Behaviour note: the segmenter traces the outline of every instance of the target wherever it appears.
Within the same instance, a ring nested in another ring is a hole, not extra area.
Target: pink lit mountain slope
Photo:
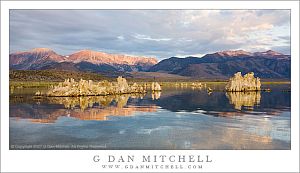
[[[57,54],[52,50],[47,48],[36,48],[29,51],[19,52],[10,54],[9,59],[10,68],[23,70],[39,68],[40,66],[44,66],[50,64],[54,62],[62,62],[66,59],[62,56]]]
[[[155,58],[140,57],[114,54],[111,54],[89,50],[83,50],[70,55],[66,56],[59,55],[50,49],[44,48],[37,48],[29,51],[23,52],[19,52],[10,54],[10,68],[17,70],[40,70],[49,69],[72,70],[98,72],[107,70],[114,71],[145,71],[158,62]]]
[[[135,56],[131,56],[115,54],[110,54],[102,52],[98,52],[90,50],[84,50],[80,51],[70,55],[67,59],[67,61],[71,61],[75,63],[77,63],[83,61],[90,62],[96,64],[125,64],[129,65],[146,64],[153,65],[157,63],[157,60],[154,58],[139,57]]]

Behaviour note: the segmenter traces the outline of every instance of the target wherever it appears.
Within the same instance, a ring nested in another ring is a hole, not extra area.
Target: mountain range
[[[212,78],[219,79],[226,79],[238,71],[245,73],[253,71],[255,75],[264,78],[282,78],[289,79],[291,76],[291,56],[282,54],[271,50],[264,52],[258,52],[252,53],[241,50],[229,51],[223,51],[205,55],[201,58],[197,57],[190,57],[182,58],[174,57],[168,58],[158,62],[158,60],[152,57],[143,57],[115,54],[111,54],[89,50],[82,50],[67,56],[59,55],[52,50],[47,48],[37,48],[29,51],[12,53],[9,57],[10,69],[13,70],[62,70],[88,72],[99,73],[108,76],[115,76],[121,74],[129,74],[135,72],[143,72],[143,74],[150,72],[174,74],[177,75],[200,79]]]
[[[151,67],[148,71],[157,72],[163,72],[167,73],[180,75],[185,76],[190,76],[196,78],[227,78],[231,76],[235,73],[239,71],[243,73],[254,72],[258,76],[262,78],[285,78],[287,79],[291,77],[291,56],[282,54],[271,50],[264,52],[258,52],[252,53],[241,50],[235,51],[226,51],[218,52],[211,54],[207,54],[201,58],[195,57],[190,57],[182,58],[172,57],[161,61],[157,64]]]
[[[82,71],[86,71],[99,73],[118,72],[145,71],[157,63],[157,59],[153,58],[132,56],[123,55],[115,54],[110,54],[102,52],[98,52],[90,50],[82,50],[73,54],[65,56],[59,55],[52,50],[47,48],[36,48],[29,51],[23,52],[12,53],[9,58],[10,62],[10,69],[19,70],[45,70],[54,69],[61,70]]]

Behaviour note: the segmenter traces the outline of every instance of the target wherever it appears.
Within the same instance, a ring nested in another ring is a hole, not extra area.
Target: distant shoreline
[[[97,73],[87,72],[60,70],[9,70],[9,80],[13,82],[17,81],[22,82],[61,82],[68,78],[72,78],[77,81],[81,79],[97,81],[107,80],[108,81],[115,81],[116,77],[121,76],[125,77],[129,82],[151,82],[155,81],[160,82],[227,82],[229,78],[198,78],[194,78],[186,76],[182,76],[178,75],[161,72],[136,72],[124,73],[126,72],[101,74]],[[289,82],[292,80],[288,78],[262,78],[259,76],[255,77],[260,77],[262,82]]]
[[[60,82],[56,81],[20,81],[10,80],[9,84],[10,88],[36,88],[43,87],[47,88],[48,87],[57,85]],[[170,81],[162,81],[159,83],[163,86],[161,87],[175,87],[177,83],[178,84],[184,84],[188,86],[190,86],[195,82],[200,82],[204,84],[213,85],[211,84],[218,85],[224,85],[228,82],[226,81],[210,81],[206,80],[207,81],[201,81],[197,80],[199,81],[182,81],[178,82]],[[279,81],[262,81],[262,85],[272,85],[287,84],[291,84],[291,82],[289,81],[281,81],[277,80]],[[151,81],[129,81],[129,84],[133,84],[134,82],[139,83],[146,83],[150,85],[151,83]]]

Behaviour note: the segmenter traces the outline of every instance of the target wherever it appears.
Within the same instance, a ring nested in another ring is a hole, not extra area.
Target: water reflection
[[[50,97],[38,100],[36,104],[30,105],[26,104],[21,104],[17,106],[13,104],[10,107],[11,114],[9,115],[12,117],[29,119],[31,122],[40,123],[54,123],[58,118],[63,116],[72,117],[82,120],[94,120],[101,121],[108,120],[108,116],[132,116],[136,112],[154,112],[157,110],[157,106],[153,105],[141,106],[133,106],[127,105],[128,99],[141,99],[145,96],[142,94],[133,94],[135,95],[123,94],[125,95],[105,96],[79,97]],[[58,105],[64,105],[64,108],[62,108]]]
[[[261,135],[253,133],[248,133],[243,130],[244,129],[234,128],[229,127],[227,128],[215,130],[219,132],[218,133],[217,135],[214,131],[211,132],[207,131],[201,132],[197,134],[191,134],[195,136],[195,138],[199,138],[201,137],[207,139],[198,143],[196,142],[191,142],[194,144],[190,147],[192,148],[211,149],[219,149],[221,145],[222,149],[225,149],[240,149],[238,150],[245,149],[272,149],[277,148],[275,146],[279,143],[277,139],[273,139],[271,136],[267,135]]]
[[[240,110],[243,108],[241,107],[247,107],[245,108],[253,110],[253,107],[260,104],[261,96],[260,92],[226,92],[226,96],[229,100],[230,104],[233,104],[235,109]]]
[[[74,97],[51,97],[40,99],[32,99],[32,96],[28,97],[25,95],[10,96],[10,117],[23,117],[27,114],[30,118],[30,115],[38,117],[46,115],[36,115],[39,114],[64,114],[56,112],[69,111],[74,112],[79,111],[85,118],[90,120],[101,112],[107,112],[106,115],[111,114],[117,116],[117,114],[128,115],[136,111],[148,111],[144,109],[149,108],[153,111],[152,109],[158,107],[173,112],[191,112],[194,114],[203,114],[226,117],[238,116],[242,116],[246,114],[263,115],[278,115],[284,111],[290,111],[291,98],[290,93],[278,92],[273,92],[269,93],[263,92],[230,92],[226,93],[222,92],[214,92],[210,95],[205,91],[177,90],[165,90],[163,92],[156,92],[145,94],[133,94],[109,96]],[[105,120],[105,116],[98,116],[97,120]],[[24,114],[17,114],[18,110],[23,110]],[[91,114],[89,119],[87,114]],[[109,114],[106,110],[110,109]],[[56,117],[56,115],[52,116],[48,117]],[[55,120],[56,118],[48,118]]]
[[[18,89],[14,90],[15,95],[10,95],[10,145],[50,144],[61,144],[98,145],[105,146],[109,149],[290,149],[290,119],[291,93],[277,92],[272,88],[272,92],[246,93],[239,92],[235,93],[213,92],[209,95],[206,90],[196,90],[181,88],[165,89],[161,92],[150,92],[145,95],[135,94],[108,96],[78,97],[57,97],[33,99],[32,96],[35,91],[18,94]],[[100,149],[91,147],[90,149]]]
[[[97,104],[103,107],[106,107],[110,105],[113,101],[116,102],[116,107],[121,108],[127,105],[128,100],[129,98],[138,99],[142,99],[146,95],[144,94],[122,94],[124,95],[104,96],[99,96],[79,97],[50,97],[44,98],[48,100],[50,104],[60,104],[64,105],[65,108],[69,109],[73,109],[77,106],[79,106],[82,111],[83,111],[88,108],[92,108],[95,104]]]
[[[151,97],[152,95],[152,100],[158,100],[161,96],[161,91],[156,91],[152,92],[152,93]]]

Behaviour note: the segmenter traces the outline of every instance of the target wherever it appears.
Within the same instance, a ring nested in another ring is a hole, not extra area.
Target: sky
[[[142,56],[149,56],[158,58],[159,60],[175,56],[179,57],[194,56],[200,57],[208,53],[227,50],[243,50],[253,52],[271,50],[277,51],[286,54],[290,54],[290,10],[10,10],[10,52],[24,51],[41,47],[50,48],[59,54],[64,55],[68,55],[80,50],[87,49],[112,53]]]

